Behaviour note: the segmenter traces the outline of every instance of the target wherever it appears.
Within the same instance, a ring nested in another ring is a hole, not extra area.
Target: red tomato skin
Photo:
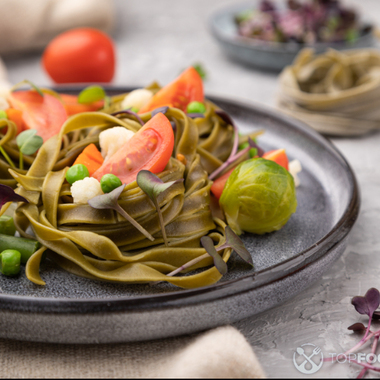
[[[42,62],[45,69],[54,82],[59,83],[80,83],[99,82],[107,83],[112,81],[115,70],[115,50],[113,41],[104,33],[96,29],[90,28],[76,28],[63,33],[54,38],[48,45],[43,53]]]
[[[174,146],[174,135],[172,127],[166,116],[160,112],[151,119],[128,141],[109,159],[91,176],[100,181],[103,175],[110,173],[118,176],[122,183],[128,184],[136,180],[137,175],[140,170],[149,170],[153,173],[159,173],[163,171],[171,156]]]
[[[34,90],[30,90],[28,91],[20,91],[12,92],[8,99],[13,108],[22,111],[22,118],[26,129],[36,129],[38,135],[42,137],[44,141],[57,134],[58,134],[63,124],[67,119],[67,113],[62,103],[57,98],[45,92],[43,97]]]
[[[220,198],[224,189],[224,187],[229,177],[235,168],[233,168],[231,169],[223,175],[215,180],[212,185],[210,189],[213,195],[218,199]]]
[[[68,115],[69,116],[84,112],[91,112],[96,111],[102,108],[104,103],[104,101],[103,100],[95,102],[88,104],[82,104],[78,103],[78,96],[74,95],[66,94],[59,94],[63,102]]]
[[[289,169],[288,164],[288,159],[286,154],[285,149],[279,149],[275,150],[272,150],[264,153],[263,158],[274,161],[275,162],[281,166],[282,166],[287,170]]]
[[[204,95],[202,79],[198,73],[193,67],[190,67],[180,74],[180,76],[157,92],[151,99],[148,104],[139,110],[139,114],[148,112],[162,106],[169,106],[178,108],[185,112],[188,104],[193,101],[204,102]]]

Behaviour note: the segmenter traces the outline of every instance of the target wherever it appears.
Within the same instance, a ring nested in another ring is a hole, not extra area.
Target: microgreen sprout
[[[112,209],[116,211],[133,225],[137,229],[145,236],[152,241],[154,240],[153,236],[146,230],[127,213],[118,203],[118,199],[124,189],[126,185],[123,184],[112,191],[108,193],[101,195],[96,196],[88,201],[88,204],[92,207],[96,209]]]
[[[153,118],[156,114],[161,113],[166,114],[167,110],[168,112],[169,107],[167,106],[162,106],[157,108],[152,111],[151,112],[151,117]]]
[[[123,110],[115,112],[110,115],[115,116],[116,116],[124,114],[129,114],[135,117],[142,126],[145,124],[143,120],[141,119],[137,113],[132,110],[134,109],[125,109],[127,110]]]
[[[206,249],[206,253],[186,263],[180,267],[166,275],[169,276],[173,276],[178,273],[198,263],[206,258],[210,256],[213,257],[214,263],[215,266],[222,275],[227,272],[227,265],[221,264],[220,259],[224,262],[222,258],[217,254],[220,258],[215,258],[215,252],[218,252],[226,248],[231,248],[246,262],[253,266],[252,259],[250,253],[246,249],[243,242],[232,230],[228,225],[225,229],[226,240],[223,244],[216,248],[213,243],[211,238],[205,239],[202,236],[201,240],[201,244]]]
[[[12,87],[11,92],[12,92],[26,84],[30,86],[42,97],[44,96],[44,94],[42,90],[37,86],[35,84],[28,80],[24,80],[20,82],[19,83]]]
[[[85,88],[79,93],[78,98],[78,103],[83,104],[88,104],[105,99],[106,98],[106,94],[104,90],[101,86],[96,85],[92,85]]]
[[[28,130],[24,131],[19,134],[16,139],[17,144],[19,148],[20,156],[19,163],[20,169],[23,169],[23,155],[29,155],[33,154],[42,146],[43,142],[43,138],[37,135],[37,130],[33,129]]]
[[[4,204],[10,202],[23,202],[28,203],[28,201],[23,197],[17,194],[11,187],[1,184],[0,185],[0,210]]]
[[[175,184],[184,181],[181,179],[164,183],[159,177],[147,170],[141,170],[138,174],[136,180],[138,185],[142,190],[149,198],[152,202],[157,211],[160,225],[165,245],[168,246],[168,243],[163,218],[160,207],[157,200],[158,196],[165,191]]]
[[[363,338],[355,346],[348,350],[343,354],[341,354],[336,357],[337,361],[341,358],[355,352],[374,337],[370,354],[375,355],[380,337],[380,329],[374,332],[370,330],[372,319],[377,318],[380,312],[375,310],[380,306],[380,292],[375,288],[370,288],[364,296],[354,296],[351,301],[357,312],[363,315],[367,315],[369,318],[368,326],[366,327],[360,322],[355,323],[348,327],[348,330],[353,331],[357,333],[365,331]],[[376,367],[372,365],[354,360],[349,358],[349,362],[357,364],[363,367],[357,378],[363,378],[368,370],[372,370],[380,373],[380,367]],[[333,356],[329,358],[324,358],[323,361],[328,362],[333,360]]]
[[[194,68],[198,73],[202,79],[203,80],[207,79],[207,73],[202,64],[200,63],[195,63],[192,65]]]

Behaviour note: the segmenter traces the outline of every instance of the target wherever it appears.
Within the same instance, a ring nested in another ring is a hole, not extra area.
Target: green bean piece
[[[111,174],[105,174],[101,179],[100,183],[102,191],[105,193],[108,193],[121,186],[122,184],[121,180],[115,175]]]
[[[194,102],[190,102],[187,107],[187,113],[204,113],[206,112],[206,108],[204,104],[200,102],[196,101],[192,101]]]
[[[40,243],[35,240],[18,237],[6,235],[4,234],[0,234],[0,252],[7,250],[11,250],[13,249],[19,251],[21,255],[21,264],[25,264],[34,252],[40,247]]]
[[[21,254],[19,251],[13,249],[9,249],[1,252],[0,257],[0,272],[4,275],[8,276],[12,276],[16,275],[20,272]]]
[[[86,166],[82,164],[76,164],[69,168],[67,172],[66,173],[66,179],[70,184],[71,185],[75,182],[83,179],[90,176],[88,170]]]
[[[13,218],[7,215],[4,215],[0,216],[0,233],[3,234],[13,236],[15,235],[16,229],[15,227]]]

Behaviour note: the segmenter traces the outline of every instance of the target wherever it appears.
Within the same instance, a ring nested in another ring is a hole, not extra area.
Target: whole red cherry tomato
[[[98,30],[91,28],[76,28],[63,33],[54,38],[48,45],[43,54],[42,62],[45,69],[55,83],[110,82],[114,76],[115,66],[115,51],[113,41],[104,33]]]

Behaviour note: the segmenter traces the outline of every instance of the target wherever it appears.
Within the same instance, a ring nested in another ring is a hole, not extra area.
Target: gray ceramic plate
[[[212,34],[216,39],[223,51],[230,57],[242,63],[265,70],[280,71],[286,66],[291,64],[300,50],[305,47],[313,47],[318,54],[329,48],[333,48],[338,50],[364,48],[374,46],[375,39],[371,31],[359,38],[353,43],[318,43],[311,45],[304,45],[289,43],[274,43],[261,41],[242,37],[238,35],[236,25],[234,22],[234,16],[244,10],[257,8],[257,1],[251,1],[240,4],[236,4],[213,14],[209,21],[209,26]]]
[[[66,343],[122,342],[154,339],[191,333],[234,322],[261,312],[281,303],[300,292],[321,276],[345,249],[349,232],[357,217],[359,208],[359,194],[354,174],[343,157],[327,140],[298,121],[254,105],[215,97],[209,97],[231,115],[244,133],[262,127],[267,131],[260,139],[260,144],[267,149],[284,147],[291,159],[298,158],[302,164],[301,184],[297,191],[298,209],[284,228],[280,231],[262,236],[245,234],[243,238],[253,257],[255,269],[251,270],[235,257],[229,261],[229,273],[217,284],[195,290],[183,290],[164,284],[154,285],[123,285],[92,281],[74,276],[46,262],[42,268],[42,276],[47,284],[44,288],[28,282],[23,273],[17,278],[0,277],[0,325],[8,328],[0,328],[0,337],[23,340]]]

